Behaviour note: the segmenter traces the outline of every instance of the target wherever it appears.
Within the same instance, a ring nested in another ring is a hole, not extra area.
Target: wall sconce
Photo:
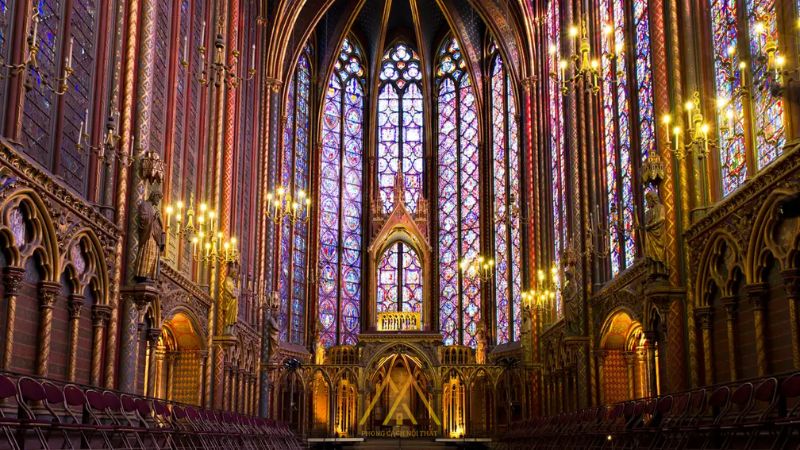
[[[221,23],[214,42],[215,54],[213,61],[207,66],[207,50],[203,42],[197,49],[200,59],[200,72],[197,77],[198,82],[205,87],[210,83],[219,88],[224,83],[230,89],[236,88],[241,81],[249,81],[254,78],[256,71],[255,67],[256,61],[256,47],[254,43],[251,48],[250,62],[246,75],[242,77],[238,75],[238,66],[241,53],[237,48],[231,52],[231,64],[225,64],[225,42]],[[182,56],[180,63],[186,69],[189,65],[189,35],[184,37]],[[205,40],[206,21],[203,21],[201,29],[201,40]]]
[[[709,150],[709,134],[711,130],[710,126],[705,120],[700,108],[701,105],[699,92],[695,91],[691,99],[684,104],[684,108],[686,112],[688,126],[686,135],[690,138],[688,143],[684,143],[681,137],[683,131],[680,125],[676,124],[672,127],[673,117],[669,114],[662,116],[662,124],[665,128],[666,144],[670,147],[672,152],[678,160],[683,160],[687,154],[687,147],[697,149],[697,153],[699,157],[703,157],[707,155]]]
[[[21,63],[17,64],[9,64],[4,60],[0,58],[0,68],[5,70],[5,74],[0,73],[0,80],[7,79],[20,74],[27,70],[28,74],[25,83],[25,88],[28,90],[32,88],[31,77],[35,74],[41,82],[41,86],[59,96],[64,95],[68,90],[68,81],[74,72],[72,65],[73,48],[74,40],[70,38],[67,49],[62,76],[53,78],[54,83],[50,81],[51,75],[43,72],[39,66],[37,57],[40,50],[38,34],[41,12],[36,1],[33,7],[31,16],[32,28],[27,38],[27,44],[28,50],[27,54]]]
[[[549,51],[552,70],[549,76],[560,83],[562,94],[566,95],[571,87],[580,79],[585,79],[588,84],[587,90],[593,94],[599,94],[602,82],[616,83],[616,78],[605,81],[602,73],[603,59],[612,64],[624,50],[624,43],[616,42],[614,26],[607,24],[603,25],[601,38],[609,41],[608,49],[598,57],[593,57],[588,32],[588,28],[583,20],[580,27],[573,25],[568,28],[567,36],[574,41],[577,52],[564,59],[558,59],[558,49],[551,45]],[[573,75],[569,78],[565,72],[572,66]],[[556,66],[559,72],[555,71]]]

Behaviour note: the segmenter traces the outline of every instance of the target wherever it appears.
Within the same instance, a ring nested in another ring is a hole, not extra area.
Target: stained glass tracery
[[[308,253],[308,225],[300,221],[293,225],[287,217],[281,225],[281,235],[279,244],[280,258],[280,270],[278,276],[278,290],[281,302],[278,320],[281,330],[281,339],[296,344],[304,344],[306,288],[306,265]],[[280,183],[292,192],[300,190],[308,191],[308,179],[310,112],[309,105],[311,81],[311,68],[308,48],[299,58],[293,77],[289,85],[285,112],[286,122],[284,126]]]
[[[363,152],[364,72],[361,53],[349,39],[345,39],[330,79],[323,110],[320,199],[319,296],[318,318],[322,329],[320,335],[324,345],[355,345],[359,330],[361,288],[362,210],[362,164]]]
[[[463,259],[471,260],[478,256],[480,249],[480,227],[478,125],[475,94],[458,43],[453,37],[446,41],[439,53],[439,60],[436,70],[438,117],[439,239],[440,301],[440,327],[445,345],[461,344],[475,347],[475,337],[481,314],[480,281],[463,275],[458,268],[459,261]]]
[[[421,262],[417,253],[410,247],[403,243],[395,243],[386,250],[380,260],[378,266],[377,313],[390,312],[422,312],[422,273]]]
[[[564,139],[563,97],[560,90],[560,83],[554,78],[550,78],[548,102],[549,111],[550,153],[551,159],[550,164],[553,199],[552,205],[553,225],[554,262],[559,267],[567,236],[567,211],[566,202],[567,198],[566,175],[566,157]],[[560,3],[554,0],[550,0],[546,19],[550,53],[554,55],[559,55],[561,46],[560,33]],[[560,290],[558,288],[555,308],[557,317],[560,317],[563,311]],[[550,72],[559,69],[556,67],[549,67]],[[549,58],[550,64],[555,63],[555,59]]]
[[[637,124],[637,120],[632,117],[631,102],[631,85],[626,69],[629,59],[625,49],[626,30],[625,3],[621,0],[602,0],[600,14],[602,23],[609,25],[613,31],[613,39],[602,39],[602,50],[604,54],[616,53],[616,58],[603,58],[602,66],[603,76],[602,90],[603,134],[603,146],[605,157],[609,256],[612,276],[631,265],[636,255],[636,243],[633,229],[635,209],[634,203],[632,146],[631,139],[631,128]],[[637,46],[635,58],[637,63],[642,59],[649,59],[649,51],[643,51]],[[652,127],[652,114],[643,119],[643,125]],[[640,90],[648,74],[644,74],[643,80],[634,80]],[[649,37],[641,35],[642,45],[649,45]],[[645,108],[653,108],[647,104],[653,100],[644,99]],[[650,145],[643,141],[643,152],[647,151],[645,145]],[[639,22],[647,25],[646,20],[640,18]],[[645,88],[644,95],[648,95]],[[643,137],[647,138],[647,131]]]
[[[520,182],[519,129],[516,117],[516,102],[510,80],[502,58],[495,46],[491,62],[491,116],[493,159],[493,194],[494,216],[493,223],[494,239],[496,314],[497,342],[501,344],[518,340],[520,336],[521,316],[521,228],[519,216],[521,195]]]
[[[398,170],[402,170],[405,187],[405,205],[409,212],[414,213],[422,192],[423,170],[423,108],[421,63],[416,52],[405,43],[397,43],[387,51],[383,58],[379,77],[381,81],[378,102],[378,185],[385,214],[393,208],[393,188]]]

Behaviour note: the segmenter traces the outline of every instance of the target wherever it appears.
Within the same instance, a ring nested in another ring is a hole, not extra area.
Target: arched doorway
[[[602,402],[608,404],[638,398],[646,397],[651,395],[649,375],[650,371],[649,362],[647,357],[649,343],[645,338],[641,323],[633,319],[627,311],[619,311],[612,314],[606,321],[602,329],[598,359]]]
[[[161,328],[162,332],[156,347],[155,364],[155,397],[196,405],[201,404],[203,351],[203,341],[193,320],[185,313],[179,312],[170,319],[164,322]]]
[[[405,353],[394,353],[383,357],[377,365],[377,369],[368,381],[375,389],[367,395],[365,412],[358,422],[362,430],[377,437],[412,437],[433,435],[441,424],[440,420],[435,411],[431,380],[418,357]]]

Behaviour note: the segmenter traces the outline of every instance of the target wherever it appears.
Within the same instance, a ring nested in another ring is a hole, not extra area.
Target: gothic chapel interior
[[[799,448],[800,435],[800,0],[0,0],[0,449],[65,448]]]

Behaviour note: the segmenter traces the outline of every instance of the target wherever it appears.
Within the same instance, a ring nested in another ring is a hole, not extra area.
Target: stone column
[[[753,306],[754,322],[755,331],[754,336],[756,348],[756,352],[758,376],[765,376],[768,372],[766,349],[765,328],[765,318],[764,316],[768,298],[768,283],[757,283],[745,286],[746,295]]]
[[[648,387],[650,395],[660,395],[660,380],[663,380],[663,349],[662,343],[657,340],[657,335],[655,331],[645,332],[645,337],[647,341],[646,356],[646,364],[649,382]],[[658,345],[659,352],[655,352]]]
[[[702,336],[703,359],[704,375],[705,379],[704,381],[705,385],[710,385],[714,384],[713,353],[712,340],[713,310],[710,306],[695,308],[695,316],[700,325]]]
[[[69,307],[69,326],[70,330],[69,335],[68,364],[67,362],[67,380],[71,382],[75,382],[76,376],[76,368],[78,348],[78,341],[80,330],[80,319],[81,311],[84,301],[84,296],[72,294],[69,298],[68,309]]]
[[[156,397],[156,390],[157,382],[156,378],[157,372],[157,350],[158,340],[161,335],[161,330],[156,328],[151,328],[146,331],[145,335],[147,350],[147,358],[148,356],[147,367],[148,371],[147,376],[147,386],[145,386],[146,394],[152,397]]]
[[[60,290],[60,283],[40,282],[39,287],[39,301],[40,311],[38,335],[38,350],[36,368],[36,375],[42,377],[48,377],[48,367],[51,344],[52,324],[52,313],[57,295]]]
[[[91,367],[91,375],[90,379],[92,385],[99,386],[101,381],[101,364],[103,353],[103,344],[105,337],[105,328],[111,316],[112,307],[108,305],[96,304],[92,306],[93,339],[92,344]]]
[[[207,369],[209,356],[208,350],[198,351],[198,355],[200,366],[200,388],[199,403],[206,408],[211,408],[212,404],[212,400],[210,390],[209,391],[210,385],[207,375],[208,373]]]
[[[178,355],[176,352],[170,352],[166,354],[167,369],[166,386],[166,400],[174,400],[174,379],[175,369],[177,361]]]
[[[230,367],[226,362],[223,367],[222,374],[222,382],[221,409],[228,411],[230,410],[231,386]]]
[[[3,280],[5,291],[7,318],[7,322],[5,332],[5,342],[3,350],[3,357],[0,363],[0,370],[6,370],[10,369],[11,361],[13,354],[16,308],[17,295],[21,287],[24,274],[24,270],[19,268],[9,267],[3,268]]]
[[[598,374],[598,393],[599,405],[605,405],[605,377],[604,370],[605,360],[608,354],[606,350],[599,350],[595,352],[597,358]]]
[[[800,269],[790,269],[782,272],[783,281],[788,303],[790,320],[790,324],[791,340],[793,356],[793,365],[796,370],[800,368],[800,324],[798,316],[798,302],[800,299]]]
[[[636,398],[637,394],[636,389],[637,384],[636,381],[636,369],[635,371],[636,353],[629,351],[625,351],[623,355],[625,362],[628,386],[628,399]]]
[[[140,332],[140,321],[146,306],[159,298],[159,291],[155,286],[149,283],[141,283],[121,290],[121,338],[119,368],[119,390],[132,393],[137,391],[137,376],[139,372]]]
[[[727,317],[726,325],[727,329],[727,349],[729,362],[730,376],[731,381],[738,379],[737,362],[736,351],[737,347],[736,326],[738,302],[736,297],[731,296],[721,298],[721,302],[726,311]]]

